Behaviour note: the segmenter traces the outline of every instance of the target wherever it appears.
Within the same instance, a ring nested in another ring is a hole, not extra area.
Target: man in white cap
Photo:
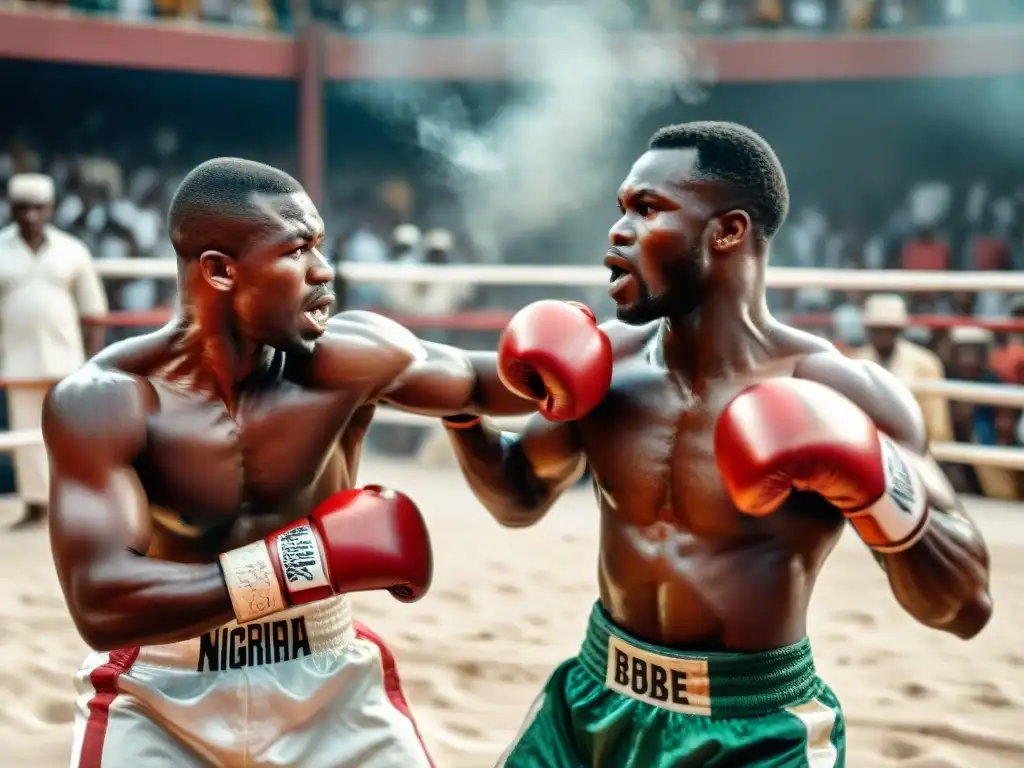
[[[868,341],[868,345],[851,351],[850,356],[856,359],[867,360],[881,365],[906,385],[916,381],[945,379],[945,369],[939,357],[928,349],[906,339],[904,335],[909,319],[905,300],[897,294],[872,294],[865,302],[862,321]],[[954,439],[948,402],[945,398],[933,395],[917,394],[916,398],[921,408],[930,439],[939,443]]]
[[[107,314],[107,299],[89,251],[80,240],[50,225],[55,195],[53,179],[42,174],[19,174],[9,178],[8,197],[14,222],[0,231],[0,374],[6,379],[24,379],[25,386],[10,386],[7,393],[10,425],[13,430],[39,430],[46,387],[38,382],[58,380],[74,371],[103,346],[102,326],[92,325],[86,330],[84,344],[80,318]],[[48,457],[41,441],[35,446],[20,449],[14,454],[18,491],[26,506],[25,516],[16,526],[30,525],[44,519],[49,491]]]

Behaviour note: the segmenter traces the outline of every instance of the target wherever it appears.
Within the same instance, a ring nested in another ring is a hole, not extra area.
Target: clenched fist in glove
[[[503,383],[511,390],[522,397],[539,401],[539,411],[551,421],[572,421],[585,415],[600,403],[610,386],[612,371],[612,354],[610,341],[604,332],[598,328],[595,317],[589,308],[577,302],[543,300],[531,304],[516,313],[504,331],[498,346],[498,370]]]
[[[238,623],[251,621],[291,606],[315,601],[346,592],[387,589],[399,600],[412,602],[425,595],[432,578],[432,553],[428,532],[420,511],[408,496],[379,486],[369,486],[333,494],[321,503],[310,516],[297,521],[259,541],[222,554],[220,560]]]
[[[759,516],[770,514],[782,505],[793,490],[814,491],[844,512],[866,544],[883,553],[899,552],[912,546],[924,533],[929,516],[924,486],[904,450],[878,431],[871,419],[856,405],[837,392],[821,384],[799,379],[777,378],[744,389],[726,408],[715,427],[714,446],[716,460],[726,488],[741,512]]]

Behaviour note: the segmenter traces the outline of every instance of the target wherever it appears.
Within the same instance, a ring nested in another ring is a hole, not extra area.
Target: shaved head
[[[227,157],[209,160],[194,168],[180,184],[171,202],[168,217],[168,227],[172,242],[180,259],[193,260],[206,250],[215,250],[236,256],[247,247],[250,238],[282,224],[280,205],[271,202],[305,195],[302,185],[290,175],[272,166],[244,159]]]

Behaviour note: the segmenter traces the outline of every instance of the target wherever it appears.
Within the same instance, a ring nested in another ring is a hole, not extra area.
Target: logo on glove
[[[279,558],[289,590],[293,592],[326,586],[327,581],[319,546],[312,530],[308,525],[301,525],[285,532],[279,536],[277,541]]]
[[[916,515],[918,505],[913,482],[909,468],[900,456],[897,450],[886,442],[883,442],[885,457],[885,472],[887,480],[887,492],[900,510],[909,516]]]

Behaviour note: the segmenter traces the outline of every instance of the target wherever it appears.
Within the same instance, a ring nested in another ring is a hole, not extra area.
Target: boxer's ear
[[[746,242],[752,231],[752,224],[749,214],[741,209],[733,209],[717,217],[712,223],[712,229],[709,245],[713,254],[726,255],[734,251]]]
[[[229,292],[234,288],[236,269],[233,258],[219,251],[213,250],[206,250],[199,256],[199,268],[205,282],[219,292]]]

